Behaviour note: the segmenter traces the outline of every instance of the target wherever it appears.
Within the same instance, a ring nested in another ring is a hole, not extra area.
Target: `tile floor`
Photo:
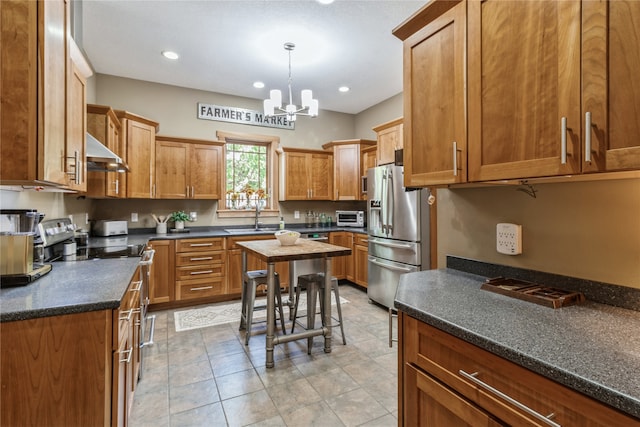
[[[290,426],[397,426],[397,344],[388,348],[388,311],[382,307],[368,302],[366,291],[348,284],[342,284],[339,294],[350,302],[342,305],[347,345],[342,345],[339,328],[333,329],[333,351],[327,355],[323,350],[323,338],[315,337],[311,356],[307,354],[306,339],[278,345],[274,349],[275,368],[265,369],[265,323],[255,324],[248,347],[244,345],[244,331],[238,331],[239,322],[175,333],[173,310],[157,312],[155,345],[146,349],[142,378],[136,391],[129,426]]]

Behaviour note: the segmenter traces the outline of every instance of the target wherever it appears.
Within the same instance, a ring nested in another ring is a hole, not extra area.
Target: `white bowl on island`
[[[295,245],[297,241],[300,236],[300,233],[296,231],[284,230],[280,230],[275,232],[275,236],[279,241],[282,246],[288,246]]]

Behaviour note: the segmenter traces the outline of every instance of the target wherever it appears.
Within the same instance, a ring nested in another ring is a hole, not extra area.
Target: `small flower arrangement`
[[[175,211],[177,212],[172,212],[169,219],[175,222],[184,222],[190,220],[190,218],[188,214],[187,214],[183,211]]]

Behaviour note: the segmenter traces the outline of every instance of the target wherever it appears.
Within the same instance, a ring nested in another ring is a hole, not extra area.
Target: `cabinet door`
[[[112,151],[121,157],[126,159],[126,153],[121,153],[120,134],[120,122],[111,108],[105,106],[95,105],[87,105],[87,114],[86,118],[87,126],[87,132],[93,136],[99,141]],[[87,171],[87,196],[96,198],[113,197],[124,197],[124,193],[120,181],[121,176],[126,175],[116,172]]]
[[[86,165],[85,159],[86,155],[86,145],[85,141],[86,125],[86,80],[76,65],[73,60],[69,59],[69,74],[67,96],[67,112],[66,117],[67,121],[66,142],[66,168],[68,187],[73,190],[81,192],[85,192],[87,188]]]
[[[355,275],[355,283],[362,286],[367,287],[368,275],[368,246],[359,243],[364,242],[366,243],[367,239],[362,239],[361,235],[356,235],[356,243],[354,246],[353,255],[354,261]]]
[[[285,200],[306,200],[310,197],[309,188],[309,174],[308,153],[285,152],[285,169],[284,173],[286,182],[285,191]]]
[[[183,143],[167,141],[157,141],[155,149],[156,163],[156,197],[163,199],[185,199],[190,191],[187,173],[189,154],[189,145]]]
[[[640,66],[640,42],[636,30],[640,25],[640,3],[636,1],[588,2],[582,2],[583,13],[582,18],[582,77],[583,83],[582,106],[585,146],[585,154],[582,158],[583,170],[587,172],[624,170],[640,168],[640,141],[637,137],[640,133],[640,87],[629,83],[637,80],[636,74]]]
[[[580,1],[564,1],[506,2],[489,0],[482,2],[474,1],[469,3],[468,36],[469,86],[469,181],[476,181],[547,176],[580,172],[580,131],[581,127],[580,102]]]
[[[152,240],[148,245],[155,250],[154,261],[151,267],[151,272],[149,294],[150,304],[170,302],[175,300],[175,282],[174,277],[175,255],[175,242],[172,240]]]
[[[208,199],[212,200],[221,198],[221,172],[223,168],[222,150],[222,146],[207,145],[201,144],[194,144],[191,146],[190,161],[188,166],[189,174],[189,184],[191,189],[190,198],[197,199]]]
[[[402,149],[403,147],[403,124],[401,123],[377,131],[377,142],[378,150],[377,152],[379,165],[394,163],[395,161],[395,150]]]
[[[347,279],[347,267],[352,255],[341,256],[332,258],[332,272],[333,276],[340,280],[343,279]],[[352,242],[351,233],[347,232],[331,232],[329,235],[329,242],[334,245],[350,248],[352,247]]]
[[[334,167],[334,175],[333,179],[334,183],[334,193],[333,200],[359,200],[360,192],[360,144],[349,144],[347,145],[337,145],[333,147]]]
[[[404,368],[405,383],[404,388],[405,403],[403,416],[406,426],[422,426],[429,427],[452,426],[461,427],[465,426],[488,427],[506,426],[475,405],[430,376],[410,365],[405,363]]]
[[[310,195],[312,200],[332,200],[332,195],[333,183],[331,170],[333,170],[333,157],[331,154],[317,153],[313,153],[309,155],[310,157],[310,164],[306,170],[311,172],[311,175],[309,179]]]
[[[465,106],[466,102],[465,78],[466,4],[463,1],[404,41],[404,46],[404,152],[405,186],[424,186],[465,182],[467,173],[466,124]]]
[[[126,125],[127,161],[131,171],[127,175],[127,198],[154,198],[155,146],[155,127],[130,119],[126,119]]]

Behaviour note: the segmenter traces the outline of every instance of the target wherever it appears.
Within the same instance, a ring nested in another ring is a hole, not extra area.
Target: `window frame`
[[[279,149],[280,137],[269,135],[253,134],[223,131],[216,131],[217,140],[224,142],[223,159],[224,159],[223,176],[223,187],[222,198],[218,203],[217,213],[219,217],[251,217],[255,215],[255,210],[226,209],[226,162],[227,156],[226,143],[240,144],[263,145],[267,148],[266,152],[267,170],[267,193],[269,197],[265,208],[261,210],[261,216],[268,217],[276,217],[280,216],[278,200],[278,173],[277,150]]]

